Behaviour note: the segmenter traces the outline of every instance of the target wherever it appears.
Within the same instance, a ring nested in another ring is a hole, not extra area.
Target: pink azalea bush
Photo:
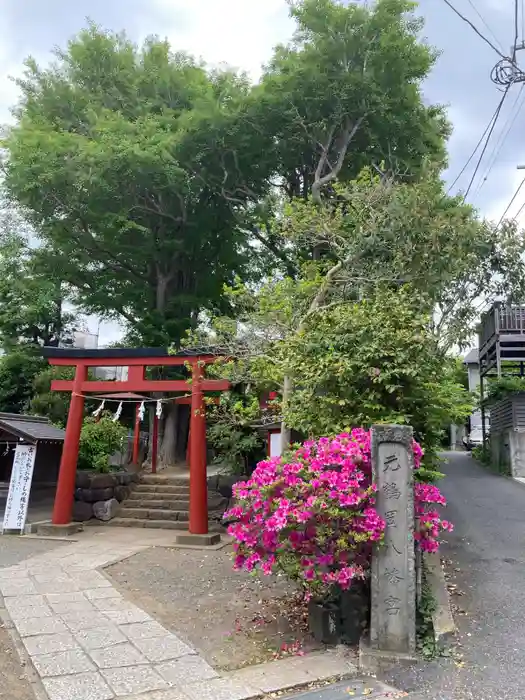
[[[343,590],[348,589],[354,579],[363,577],[368,566],[373,545],[382,541],[385,523],[375,509],[376,486],[372,482],[370,433],[361,428],[334,437],[305,442],[289,459],[273,458],[260,462],[249,480],[235,485],[232,491],[237,504],[225,514],[225,519],[236,521],[227,528],[234,539],[235,568],[251,571],[258,567],[267,575],[278,569],[301,582],[310,593],[323,596],[336,586]],[[434,552],[438,547],[439,531],[451,529],[450,523],[443,521],[432,507],[445,501],[438,488],[431,484],[415,483],[415,513],[421,524],[415,535],[422,549]],[[415,441],[413,446],[415,467],[420,468],[422,448]]]

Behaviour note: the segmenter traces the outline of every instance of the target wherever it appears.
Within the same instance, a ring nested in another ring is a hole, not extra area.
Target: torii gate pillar
[[[52,520],[53,525],[65,525],[71,522],[74,497],[75,482],[79,449],[79,444],[83,420],[84,398],[82,391],[82,385],[87,379],[87,366],[79,362],[76,367],[65,435]]]

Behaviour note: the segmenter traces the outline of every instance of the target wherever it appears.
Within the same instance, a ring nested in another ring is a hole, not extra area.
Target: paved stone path
[[[49,700],[110,700],[116,697],[137,700],[241,700],[321,679],[356,674],[356,669],[344,656],[329,652],[322,652],[251,667],[221,676],[192,648],[122,596],[98,569],[132,555],[146,548],[150,544],[139,544],[130,537],[120,538],[115,530],[114,535],[107,531],[103,537],[83,536],[78,542],[36,555],[7,568],[0,568],[0,589],[7,612],[42,682]]]

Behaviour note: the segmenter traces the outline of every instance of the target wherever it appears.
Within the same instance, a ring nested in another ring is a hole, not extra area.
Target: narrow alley
[[[443,467],[446,477],[439,485],[448,500],[447,516],[456,526],[442,550],[445,558],[450,559],[459,595],[452,595],[452,602],[462,611],[456,615],[463,659],[443,658],[426,665],[390,674],[386,680],[395,686],[409,692],[413,700],[521,700],[525,697],[525,667],[523,663],[523,651],[525,647],[525,501],[525,487],[511,479],[493,474],[479,465],[467,453],[446,453]]]

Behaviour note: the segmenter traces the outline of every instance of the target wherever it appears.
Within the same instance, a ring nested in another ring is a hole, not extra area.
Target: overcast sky
[[[188,51],[214,65],[224,63],[248,71],[255,80],[276,43],[287,40],[293,30],[284,0],[0,0],[0,123],[9,118],[9,107],[16,101],[16,89],[8,77],[21,74],[23,59],[31,53],[41,64],[49,59],[49,52],[56,45],[64,46],[68,39],[84,26],[86,16],[107,29],[119,31],[123,29],[137,42],[150,34],[166,35],[175,49]],[[424,93],[427,102],[446,104],[454,130],[449,146],[450,166],[447,176],[451,183],[465,164],[502,96],[490,79],[490,72],[498,57],[442,0],[420,0],[420,12],[426,18],[425,37],[442,52],[436,67],[425,85]],[[500,218],[522,177],[516,169],[517,164],[525,164],[525,145],[521,138],[525,124],[525,89],[520,94],[520,85],[511,88],[469,199],[486,217]],[[513,39],[513,0],[452,0],[455,7],[475,23],[478,28],[508,55]],[[118,332],[113,325],[102,324],[101,342],[111,342]],[[465,189],[472,175],[476,157],[456,186]],[[514,214],[525,201],[525,191],[509,212]],[[525,67],[525,50],[521,62]],[[96,331],[96,321],[90,325]]]

